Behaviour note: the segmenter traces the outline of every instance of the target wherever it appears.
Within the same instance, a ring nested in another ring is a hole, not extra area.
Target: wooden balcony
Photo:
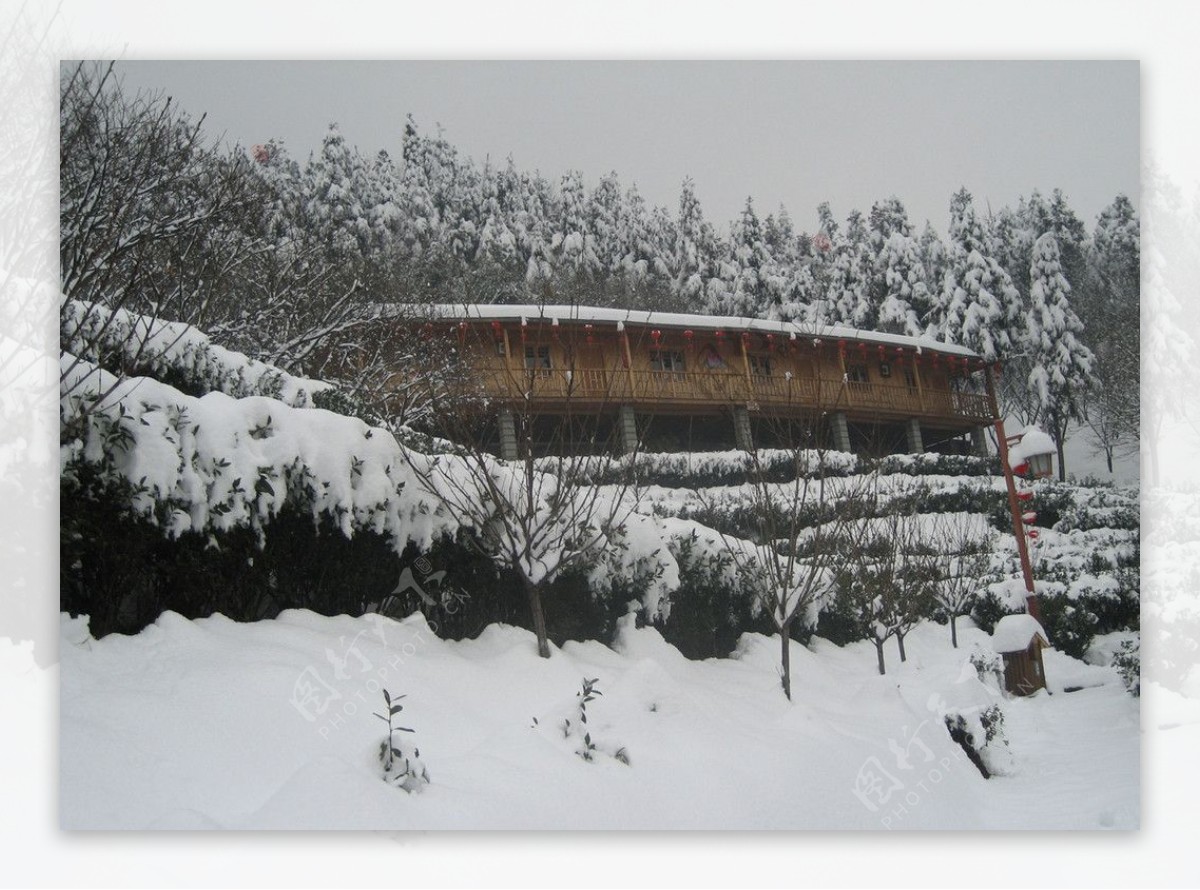
[[[672,371],[584,368],[571,370],[543,368],[529,369],[492,365],[479,368],[484,391],[491,398],[519,403],[530,401],[552,412],[573,405],[585,410],[627,404],[656,413],[703,413],[741,405],[755,411],[784,415],[791,411],[840,411],[857,418],[900,419],[917,417],[930,421],[944,421],[953,426],[972,426],[993,420],[989,402],[984,393],[910,386],[900,382],[847,382],[837,379],[705,371]]]

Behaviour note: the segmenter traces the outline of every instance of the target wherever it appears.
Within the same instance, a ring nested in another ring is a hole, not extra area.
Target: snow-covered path
[[[192,622],[169,613],[137,636],[90,639],[79,621],[63,622],[61,824],[69,828],[859,828],[1135,828],[1138,823],[1138,708],[1112,672],[1055,655],[1046,667],[1089,689],[1003,703],[1014,760],[1006,774],[986,781],[947,735],[938,709],[983,707],[997,700],[965,665],[968,649],[952,650],[944,627],[922,626],[909,637],[909,662],[899,666],[889,648],[889,675],[878,677],[870,646],[793,645],[794,703],[784,700],[777,678],[778,640],[747,635],[736,659],[689,662],[652,630],[625,625],[614,647],[570,642],[546,661],[537,658],[530,633],[493,625],[476,640],[448,643],[433,636],[418,615],[401,622],[287,612],[276,620],[241,625],[219,617]],[[381,686],[407,695],[405,715],[433,783],[413,796],[381,782],[375,755],[381,739]],[[601,697],[588,706],[588,726],[599,753],[591,764],[577,756],[581,737],[563,738],[563,720],[578,724],[576,693],[583,677],[598,678]],[[963,643],[986,639],[980,631],[966,629]],[[611,757],[624,747],[630,766]]]

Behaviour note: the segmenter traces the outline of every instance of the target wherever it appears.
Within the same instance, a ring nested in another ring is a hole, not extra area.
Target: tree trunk
[[[952,613],[950,616],[950,625],[952,637],[952,644],[953,648],[958,648],[956,625],[956,621],[957,615]]]
[[[790,666],[790,622],[781,627],[781,657],[782,679],[783,689],[788,700],[791,701]]]
[[[873,641],[877,651],[878,669],[880,675],[885,675],[886,671],[885,668],[884,653],[883,649],[884,641],[877,640]]]
[[[540,589],[527,578],[522,579],[529,601],[534,629],[537,640],[538,653],[541,658],[550,658],[550,652],[543,609],[540,596]]]
[[[1108,471],[1110,475],[1113,473],[1113,448],[1106,446],[1105,453]]]
[[[900,659],[902,663],[906,662],[906,654],[904,642],[904,638],[905,634],[897,632],[896,636]]]
[[[1057,438],[1056,442],[1058,461],[1058,474],[1060,482],[1066,482],[1065,455],[1065,435]]]

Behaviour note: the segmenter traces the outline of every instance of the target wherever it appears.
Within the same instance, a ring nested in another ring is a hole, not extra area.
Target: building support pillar
[[[918,454],[924,452],[924,447],[919,418],[909,418],[905,423],[905,430],[906,444],[908,453]]]
[[[514,461],[519,458],[517,443],[515,417],[511,409],[503,408],[499,414],[500,456],[502,460]]]
[[[619,441],[623,453],[628,454],[636,452],[639,446],[639,440],[637,432],[636,417],[633,407],[629,405],[621,405],[618,410]]]
[[[841,451],[848,453],[852,451],[846,415],[842,412],[835,412],[830,417],[835,449]]]
[[[987,443],[986,428],[982,426],[978,426],[971,429],[971,435],[972,451],[974,455],[981,457],[987,457],[989,452]]]
[[[751,452],[754,448],[749,413],[747,406],[740,405],[733,407],[733,418],[736,448]]]

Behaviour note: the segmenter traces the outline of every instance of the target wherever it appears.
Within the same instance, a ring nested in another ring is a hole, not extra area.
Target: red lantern
[[[684,331],[684,336],[686,343],[690,346],[692,345],[694,337],[694,331],[689,329]]]
[[[1017,492],[1017,496],[1019,500],[1026,502],[1031,501],[1034,495],[1033,491],[1029,490],[1023,490]]]
[[[1037,540],[1039,537],[1039,531],[1036,529],[1031,529],[1026,533],[1030,539]]]
[[[715,333],[715,338],[719,344],[724,341],[725,333],[721,330],[717,330]]]
[[[751,340],[751,336],[749,332],[743,332],[741,338],[744,347],[749,347]]]
[[[776,347],[774,334],[766,334],[767,347],[770,352],[774,352]]]
[[[503,340],[503,333],[502,326],[499,320],[493,320],[491,323],[491,327],[496,340]]]
[[[594,343],[594,325],[589,323],[584,326],[586,337],[586,342],[590,344]]]
[[[656,347],[660,345],[660,342],[662,338],[662,333],[659,329],[655,329],[651,331],[651,338],[653,343]]]
[[[1027,463],[1023,462],[1012,468],[1013,472],[1018,475],[1025,475],[1028,471],[1029,468]]]
[[[1036,512],[1030,511],[1022,514],[1022,522],[1030,526],[1036,522],[1037,516]]]
[[[465,321],[460,321],[458,325],[458,334],[460,342],[465,342],[468,325]]]
[[[879,345],[877,348],[879,359],[882,362],[886,360],[886,350],[883,345]]]

